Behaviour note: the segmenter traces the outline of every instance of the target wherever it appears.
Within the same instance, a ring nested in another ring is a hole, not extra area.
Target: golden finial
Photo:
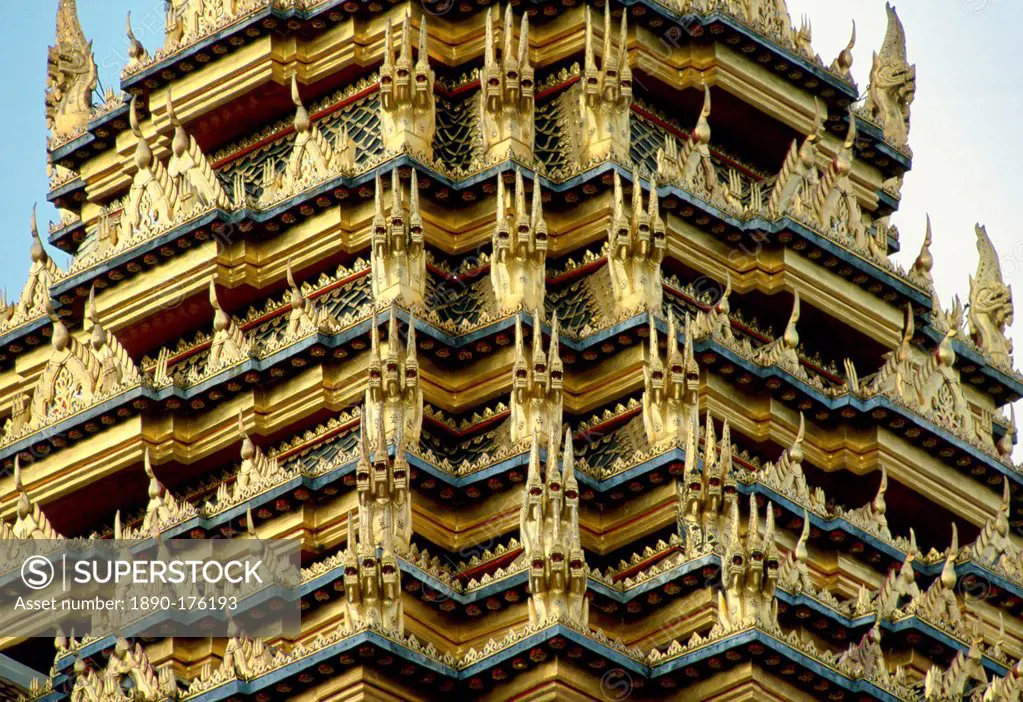
[[[692,138],[695,143],[700,144],[709,144],[711,139],[711,131],[708,119],[711,114],[711,96],[709,87],[704,81],[703,85],[704,95],[704,99],[699,118],[695,127],[692,132]]]
[[[783,336],[783,342],[788,349],[794,350],[798,347],[799,341],[799,337],[796,325],[800,317],[800,309],[801,305],[799,292],[795,290],[792,311]]]
[[[808,511],[804,507],[803,514],[803,524],[801,534],[797,542],[795,549],[795,557],[797,561],[802,562],[807,559],[808,553],[806,544],[810,535],[811,527],[811,523],[808,515]]]
[[[856,27],[855,20],[853,20],[851,37],[847,45],[839,54],[834,63],[832,68],[836,70],[841,74],[848,75],[853,64],[853,59],[852,50],[855,46],[856,40]]]
[[[814,120],[813,127],[806,139],[812,142],[819,140],[824,126],[823,113],[819,99],[815,95],[814,100]]]
[[[23,479],[19,456],[16,454],[14,460],[14,486],[19,495],[17,513],[19,518],[23,519],[31,514],[31,502],[23,484]]]
[[[298,133],[305,133],[309,131],[310,127],[310,118],[308,113],[302,102],[299,90],[296,71],[291,74],[291,98],[293,103],[296,107],[296,114],[294,122],[294,127]]]
[[[846,138],[843,145],[846,150],[852,150],[855,144],[858,132],[856,122],[856,116],[851,105],[848,111],[849,125]]]
[[[799,418],[799,424],[795,440],[788,450],[788,456],[791,462],[795,464],[801,464],[804,456],[802,446],[805,436],[805,419],[804,414],[800,411]]]
[[[47,297],[45,304],[46,313],[52,322],[53,328],[51,339],[51,345],[54,350],[61,352],[65,350],[70,342],[70,335],[66,327],[52,305],[52,301]]]
[[[255,539],[259,538],[255,527],[251,505],[248,505],[246,509],[246,532],[249,537]]]
[[[30,251],[31,260],[35,263],[47,263],[48,256],[42,243],[38,230],[36,205],[34,203],[31,211],[30,228],[30,232],[32,239]]]
[[[129,9],[126,19],[126,33],[128,41],[128,55],[132,64],[145,60],[148,56],[146,49],[136,37],[133,32],[131,21],[131,13]]]
[[[925,236],[919,253],[912,267],[912,271],[925,280],[930,281],[932,276],[930,274],[933,267],[933,257],[930,250],[932,242],[932,227],[929,215],[927,213]]]
[[[138,97],[134,96],[131,101],[129,112],[129,119],[130,127],[137,140],[135,156],[136,167],[140,170],[146,169],[150,166],[152,159],[152,153],[140,127],[138,120],[137,107]]]

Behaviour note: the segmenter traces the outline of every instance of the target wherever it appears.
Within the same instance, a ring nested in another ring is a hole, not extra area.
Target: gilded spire
[[[131,12],[128,11],[126,19],[126,33],[128,44],[128,52],[129,60],[126,68],[130,73],[149,59],[148,53],[143,45],[136,37],[133,32],[131,20]]]
[[[853,19],[851,36],[849,42],[842,50],[831,65],[831,70],[850,81],[852,80],[851,69],[853,62],[852,50],[855,46],[856,40],[856,27],[855,20]]]
[[[930,248],[932,244],[932,227],[929,213],[926,216],[926,223],[925,236],[920,251],[911,268],[910,275],[922,283],[928,289],[933,290],[934,285],[931,273],[934,261]]]
[[[132,132],[136,138],[136,145],[135,160],[136,168],[140,171],[148,169],[153,159],[151,150],[139,124],[137,101],[138,103],[138,97],[134,96],[131,101],[129,109],[129,123]]]

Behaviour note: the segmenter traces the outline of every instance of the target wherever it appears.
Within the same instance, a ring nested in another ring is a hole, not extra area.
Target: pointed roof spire
[[[179,158],[183,156],[187,150],[189,145],[189,139],[181,121],[175,111],[171,88],[172,87],[168,86],[167,105],[167,112],[169,120],[174,129],[174,135],[172,141],[172,152]]]
[[[574,467],[574,451],[571,428],[566,426],[562,456],[565,493],[567,498],[574,499],[570,491],[578,492],[578,484],[575,476]]]
[[[602,68],[606,69],[612,60],[611,22],[610,3],[605,1],[604,6],[604,20],[603,43],[602,55],[601,59],[602,63]]]
[[[417,71],[422,72],[429,70],[428,49],[428,43],[427,24],[424,14],[420,19],[417,65],[416,66]]]
[[[397,359],[400,350],[398,334],[398,309],[396,301],[392,300],[389,313],[388,326],[388,356]]]
[[[390,216],[392,221],[403,216],[402,201],[402,191],[399,173],[397,167],[391,170],[391,207]]]
[[[297,132],[301,134],[308,133],[311,127],[310,117],[302,102],[297,79],[297,70],[291,74],[291,99],[296,108],[296,115],[294,121],[294,126]]]
[[[20,464],[20,456],[16,454],[14,460],[14,487],[19,496],[17,510],[18,517],[23,519],[31,513],[32,503],[24,486],[22,472]]]
[[[145,60],[148,56],[147,52],[144,47],[134,34],[131,22],[131,13],[129,9],[126,18],[126,32],[128,43],[128,55],[132,64]]]
[[[804,507],[803,512],[803,522],[801,534],[798,540],[794,550],[795,559],[799,562],[804,562],[807,558],[808,554],[807,549],[807,544],[811,529],[811,523],[807,511]]]
[[[515,54],[513,50],[513,14],[510,2],[506,7],[503,35],[503,44],[502,61],[506,66],[511,62],[515,61]]]
[[[528,13],[523,11],[520,26],[520,34],[519,43],[518,62],[520,66],[524,68],[528,65],[529,57],[529,32]]]
[[[401,33],[401,44],[399,50],[398,62],[406,65],[411,63],[411,48],[410,25],[410,14],[406,14],[402,22]]]
[[[30,219],[30,234],[32,241],[30,252],[31,261],[45,264],[48,260],[48,255],[43,244],[38,231],[36,204],[33,204]]]
[[[842,75],[848,76],[853,63],[853,57],[852,50],[855,46],[856,40],[856,28],[855,19],[853,19],[851,36],[849,41],[836,58],[831,68]]]
[[[711,130],[708,119],[711,114],[711,95],[709,87],[706,82],[703,83],[704,97],[704,102],[697,123],[692,132],[691,136],[695,144],[709,144],[711,139]]]
[[[931,273],[934,261],[930,249],[932,242],[932,227],[929,212],[926,216],[926,223],[925,236],[918,255],[912,266],[912,272],[921,278],[929,282],[932,282]]]
[[[527,473],[527,486],[537,486],[542,485],[540,464],[539,459],[539,438],[538,433],[534,430],[532,437],[528,464]]]
[[[584,6],[585,24],[585,30],[584,67],[584,72],[589,73],[597,72],[596,71],[593,43],[593,35],[591,15],[591,11],[588,5]]]
[[[147,169],[151,165],[152,159],[152,152],[142,131],[139,125],[137,109],[138,96],[134,96],[131,101],[129,111],[129,121],[130,127],[137,140],[135,156],[136,169],[141,170]]]
[[[762,541],[759,532],[759,510],[756,499],[755,493],[751,493],[749,497],[749,513],[747,533],[747,543],[749,551],[761,550],[762,546]]]
[[[485,64],[491,64],[496,63],[496,56],[495,41],[493,29],[493,6],[487,8],[485,23],[485,37],[484,60]]]

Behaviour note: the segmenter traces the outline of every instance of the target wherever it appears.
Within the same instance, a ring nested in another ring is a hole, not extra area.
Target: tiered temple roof
[[[62,214],[44,243],[32,221],[28,282],[0,317],[0,461],[13,472],[0,502],[0,539],[300,538],[302,630],[298,637],[177,639],[141,636],[141,622],[126,622],[117,636],[57,636],[55,657],[30,640],[6,638],[1,654],[21,667],[5,685],[28,700],[226,700],[567,697],[648,699],[1017,700],[1023,697],[1023,473],[1011,458],[1017,432],[1010,403],[1023,395],[1006,330],[1014,307],[989,235],[977,226],[978,263],[968,302],[940,300],[930,272],[946,232],[931,232],[909,270],[891,260],[901,241],[890,220],[912,162],[910,116],[916,82],[899,17],[889,5],[887,36],[874,54],[864,100],[851,75],[857,37],[830,63],[814,52],[809,21],[794,25],[784,1],[668,0],[642,4],[472,5],[283,0],[171,0],[164,46],[144,47],[131,31],[120,88],[96,100],[96,65],[72,0],[60,0],[46,96],[52,200]],[[48,256],[50,245],[72,254],[65,271]]]

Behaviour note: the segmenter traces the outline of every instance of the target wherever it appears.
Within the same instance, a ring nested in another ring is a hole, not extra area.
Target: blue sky
[[[923,238],[925,212],[931,215],[934,227],[935,279],[942,302],[949,307],[953,293],[968,299],[967,277],[977,265],[973,223],[985,223],[1000,253],[1006,281],[1023,291],[1023,245],[1019,216],[1023,133],[1017,126],[1023,100],[1023,73],[1018,55],[1018,27],[1023,26],[1023,3],[1012,0],[903,0],[897,5],[907,31],[909,59],[917,64],[918,81],[910,141],[914,151],[914,167],[906,180],[900,212],[892,219],[900,228],[904,251],[897,259],[909,267]],[[47,45],[53,41],[56,0],[0,0],[0,24],[6,31],[0,46],[0,79],[7,97],[0,112],[0,127],[6,138],[0,153],[0,215],[4,233],[0,238],[0,287],[17,297],[28,270],[28,219],[33,202],[39,202],[42,231],[57,214],[46,202],[44,95]],[[858,37],[853,71],[861,90],[865,90],[873,51],[881,45],[886,19],[883,0],[787,0],[794,21],[804,14],[812,20],[814,47],[828,63],[848,41],[851,19],[856,19]],[[84,31],[92,39],[103,85],[117,85],[120,67],[126,60],[124,13],[132,9],[135,34],[152,51],[163,41],[163,0],[78,0]],[[1023,353],[1023,335],[1014,332],[1018,347]]]

